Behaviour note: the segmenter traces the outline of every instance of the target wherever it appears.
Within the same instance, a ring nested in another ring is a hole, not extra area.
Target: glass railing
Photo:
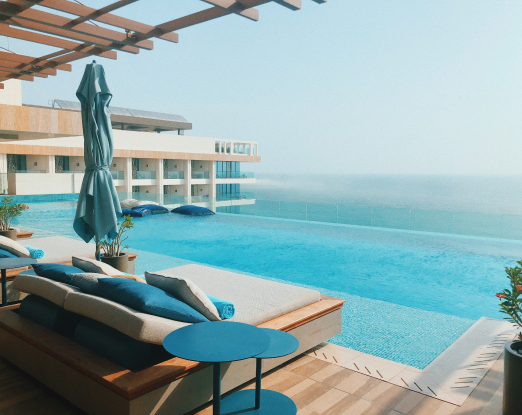
[[[154,179],[156,179],[156,172],[154,171],[137,171],[136,174],[136,179],[140,180],[145,179],[149,180]]]
[[[164,171],[164,179],[184,179],[184,172],[182,171]]]
[[[236,200],[249,199],[254,199],[254,193],[236,193],[234,194],[227,194],[217,195],[216,197],[216,201]]]
[[[254,178],[254,173],[252,172],[217,172],[216,174],[216,178],[219,179],[229,179],[227,178],[236,179],[241,179]]]
[[[67,170],[64,170],[60,171],[56,171],[57,174],[84,174],[85,172],[80,170],[76,171]]]
[[[124,171],[112,171],[109,173],[111,173],[113,180],[124,180]]]
[[[209,177],[209,172],[207,171],[192,171],[191,176],[192,179],[208,179]]]
[[[46,173],[46,171],[44,170],[16,170],[18,171],[7,172],[10,173],[42,173]]]

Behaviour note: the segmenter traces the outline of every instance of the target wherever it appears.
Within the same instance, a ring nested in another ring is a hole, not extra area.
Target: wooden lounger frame
[[[207,364],[174,358],[136,372],[125,369],[99,356],[68,339],[59,335],[20,316],[15,312],[19,304],[0,309],[0,355],[50,387],[87,413],[112,415],[183,414],[208,402],[211,397],[211,367]],[[344,300],[323,296],[320,301],[259,325],[264,328],[270,328],[290,332],[300,340],[300,348],[295,354],[283,358],[267,360],[263,363],[265,371],[277,366],[339,333],[341,329],[341,310]],[[255,373],[253,358],[245,361],[224,365],[223,392],[233,389],[252,379]]]

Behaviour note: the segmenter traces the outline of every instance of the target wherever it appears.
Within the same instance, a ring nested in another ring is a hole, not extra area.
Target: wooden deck
[[[263,387],[283,393],[292,398],[298,407],[298,415],[501,415],[502,395],[503,361],[501,356],[463,405],[460,407],[417,393],[308,356],[302,356],[281,367],[266,374],[263,379]],[[38,414],[83,415],[84,413],[53,392],[6,361],[0,358],[0,414],[5,415],[27,415]],[[192,415],[212,415],[212,406],[192,413]],[[250,384],[244,388],[252,388],[254,384]]]

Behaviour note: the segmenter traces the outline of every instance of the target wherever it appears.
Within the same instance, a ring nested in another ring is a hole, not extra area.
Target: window
[[[231,150],[231,144],[232,143],[228,142],[226,144],[226,153],[230,154]]]
[[[217,140],[215,143],[215,152],[218,153],[219,153],[220,149],[220,144]]]

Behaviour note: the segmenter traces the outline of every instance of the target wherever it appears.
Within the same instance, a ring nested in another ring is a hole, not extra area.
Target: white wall
[[[183,185],[168,185],[166,186],[167,190],[167,194],[181,196],[183,195]]]
[[[27,170],[30,171],[46,171],[48,163],[49,156],[41,155],[27,155],[26,158]],[[35,165],[36,162],[36,167]]]
[[[3,81],[4,89],[0,89],[0,104],[14,105],[18,106],[22,106],[22,81],[13,79],[11,80]]]
[[[68,173],[57,174],[37,173],[8,173],[8,190],[9,194],[27,195],[46,194],[58,194],[79,193],[84,174],[80,173],[76,174]]]
[[[73,156],[69,157],[69,170],[72,171],[81,171],[81,172],[85,171],[85,165],[84,158],[80,156]]]

